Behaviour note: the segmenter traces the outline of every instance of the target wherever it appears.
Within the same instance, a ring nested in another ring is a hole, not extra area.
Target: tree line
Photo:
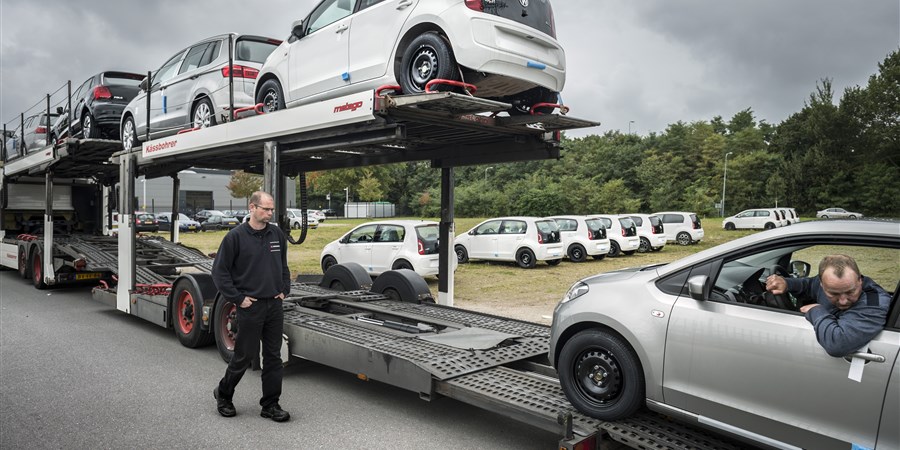
[[[726,215],[734,214],[746,208],[788,206],[807,216],[827,207],[843,207],[869,216],[900,217],[900,51],[894,50],[880,64],[866,85],[846,89],[836,103],[830,79],[819,80],[801,109],[776,126],[756,119],[751,107],[736,113],[728,121],[719,116],[706,121],[672,123],[662,132],[642,136],[614,131],[578,138],[563,138],[560,159],[464,167],[455,169],[455,215],[463,217],[644,212],[685,209],[707,217],[718,215],[727,158]],[[345,198],[345,188],[349,188],[351,201],[388,201],[394,203],[400,216],[439,217],[440,197],[440,174],[427,161],[312,173],[308,175],[310,207],[342,209]]]

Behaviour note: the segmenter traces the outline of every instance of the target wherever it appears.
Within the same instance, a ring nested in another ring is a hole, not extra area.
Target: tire
[[[362,266],[356,263],[345,263],[341,264],[335,264],[325,271],[324,275],[319,286],[337,291],[344,291],[367,290],[372,287],[372,282],[371,278]]]
[[[212,103],[210,99],[205,97],[195,103],[192,113],[192,119],[191,128],[208,128],[216,125],[215,111],[214,111]]]
[[[26,249],[24,245],[20,245],[18,248],[18,272],[21,278],[26,279],[30,279],[30,263],[29,256]]]
[[[764,227],[765,230],[770,230],[775,228],[775,227],[774,223],[769,222],[765,224]]]
[[[608,256],[612,257],[616,257],[621,255],[621,250],[619,244],[615,241],[610,240],[610,248],[608,252]]]
[[[469,259],[467,251],[464,246],[460,245],[455,245],[455,251],[457,258],[458,263],[461,264],[469,262]]]
[[[220,355],[226,363],[230,362],[234,353],[235,340],[238,329],[236,309],[238,308],[234,303],[220,298],[217,302],[214,311],[214,317],[213,321],[215,341]]]
[[[650,243],[649,239],[642,237],[640,239],[639,249],[638,247],[638,252],[642,253],[646,253],[652,251],[652,247]]]
[[[539,86],[526,91],[511,97],[502,99],[509,102],[512,106],[507,112],[512,116],[530,115],[531,111],[530,107],[538,103],[558,103],[559,98],[559,94],[546,88]],[[553,108],[547,107],[539,107],[534,114],[549,114],[553,112]]]
[[[35,246],[31,253],[31,276],[35,289],[43,290],[48,287],[44,279],[42,250],[41,250],[40,246]]]
[[[534,253],[528,248],[524,248],[516,251],[516,261],[519,267],[523,268],[528,269],[535,267],[536,262]]]
[[[408,94],[424,93],[427,82],[435,79],[459,80],[458,68],[452,50],[443,37],[434,32],[426,32],[414,39],[403,52],[398,79],[403,93]],[[450,90],[445,86],[437,86],[434,90]]]
[[[124,121],[121,132],[121,141],[123,145],[123,150],[127,152],[131,151],[140,145],[133,117],[129,116]]]
[[[636,252],[635,250],[632,250],[628,251],[623,251],[622,253],[627,256],[630,256],[635,254]]]
[[[569,248],[567,253],[571,261],[579,263],[586,261],[587,255],[585,249],[582,245],[578,244],[572,244]]]
[[[676,241],[679,245],[686,246],[691,244],[692,240],[690,234],[686,232],[679,232],[676,236]]]
[[[823,215],[822,214],[821,219],[826,219],[826,221],[829,217],[827,215]]]
[[[321,267],[324,275],[324,273],[326,273],[329,268],[337,264],[337,263],[336,259],[332,256],[331,255],[327,255],[322,259],[321,263]]]
[[[403,269],[414,271],[412,264],[405,260],[398,260],[393,264],[392,269],[392,270],[396,270]]]
[[[559,357],[558,367],[561,386],[569,401],[580,411],[592,417],[606,421],[623,419],[633,414],[643,406],[645,397],[645,384],[643,372],[638,359],[628,344],[616,335],[605,331],[590,329],[581,332],[572,337],[563,347]]]
[[[291,227],[292,229],[297,230],[301,228],[301,223],[297,222],[295,222]]]
[[[563,259],[556,259],[552,260],[547,260],[546,263],[550,266],[556,266],[560,264],[562,260]]]
[[[730,222],[725,224],[725,230],[730,231],[734,231],[736,228],[734,224]]]
[[[851,220],[856,220],[857,218],[858,217],[854,215],[850,215],[848,218]]]
[[[593,259],[600,261],[598,260],[602,260],[608,255],[603,254],[601,255],[592,255]]]
[[[372,292],[384,295],[394,300],[399,301],[413,303],[435,303],[434,299],[427,284],[421,276],[411,270],[405,269],[393,270],[385,272],[378,276],[371,288]]]
[[[283,91],[280,84],[277,79],[267,79],[261,86],[256,95],[256,104],[263,103],[263,112],[268,113],[285,109],[285,104],[283,95]]]
[[[82,118],[81,123],[82,131],[82,135],[84,139],[95,139],[100,137],[99,127],[94,124],[93,118],[89,112],[85,111]]]
[[[184,279],[176,283],[173,289],[171,316],[176,335],[183,346],[190,348],[196,348],[208,345],[213,341],[214,335],[202,329],[201,322],[202,322],[203,300],[202,293],[190,280]]]

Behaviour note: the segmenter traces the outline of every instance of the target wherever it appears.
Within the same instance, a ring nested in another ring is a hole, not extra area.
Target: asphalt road
[[[364,382],[347,373],[308,362],[286,367],[281,406],[292,413],[292,421],[280,424],[259,417],[258,399],[261,392],[259,372],[248,371],[238,388],[234,400],[239,416],[225,419],[217,414],[211,392],[226,368],[215,348],[189,349],[180,345],[173,332],[128,315],[93,300],[87,287],[38,291],[10,270],[0,272],[0,448],[206,448],[479,449],[556,449],[558,436],[448,398],[425,402],[417,394],[375,382]]]

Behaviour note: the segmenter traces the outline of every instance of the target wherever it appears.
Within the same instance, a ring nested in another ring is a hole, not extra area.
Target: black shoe
[[[287,412],[281,409],[280,405],[276,403],[272,406],[262,409],[260,415],[262,417],[271,419],[277,422],[284,422],[290,420],[290,414]]]
[[[217,386],[214,390],[214,397],[217,401],[217,409],[220,415],[224,417],[234,417],[236,414],[236,410],[231,400],[220,398],[219,392],[219,388]]]

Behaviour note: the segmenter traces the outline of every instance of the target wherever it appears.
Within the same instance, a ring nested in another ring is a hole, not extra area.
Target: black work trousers
[[[260,342],[262,342],[262,396],[259,404],[264,408],[275,405],[279,400],[282,389],[282,361],[280,354],[283,332],[283,319],[282,300],[274,298],[260,299],[254,302],[247,309],[236,305],[237,325],[234,354],[219,385],[219,395],[226,399],[232,399],[236,387],[253,360],[260,353]]]

